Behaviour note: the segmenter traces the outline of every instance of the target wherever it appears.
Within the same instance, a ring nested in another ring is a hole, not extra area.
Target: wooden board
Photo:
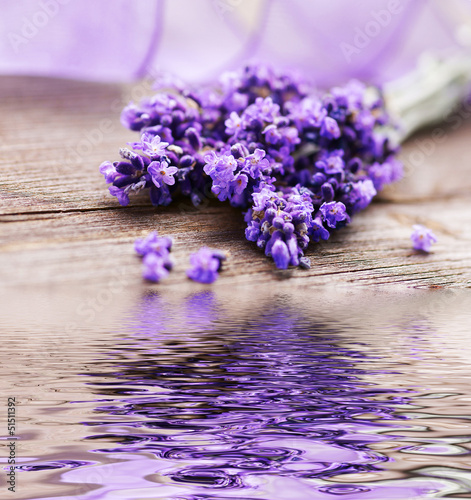
[[[227,205],[213,201],[200,209],[191,208],[183,199],[183,205],[155,209],[143,195],[133,199],[130,207],[122,208],[108,193],[98,167],[103,160],[115,160],[119,148],[136,136],[119,124],[119,110],[132,97],[137,98],[150,90],[147,82],[126,86],[26,77],[1,77],[0,84],[0,278],[4,286],[26,287],[31,285],[80,284],[106,285],[116,276],[126,275],[127,282],[141,283],[140,262],[133,252],[132,243],[135,238],[155,229],[174,238],[175,269],[166,281],[155,286],[161,288],[180,286],[187,280],[185,275],[189,254],[204,244],[230,251],[230,258],[215,287],[224,287],[237,283],[273,283],[288,279],[294,284],[345,284],[432,287],[440,286],[466,288],[471,287],[471,121],[462,119],[459,124],[421,133],[406,144],[402,156],[406,163],[406,177],[398,184],[386,190],[373,205],[355,218],[350,226],[338,232],[327,242],[312,245],[307,255],[313,260],[311,270],[292,269],[281,272],[251,243],[244,239],[244,225],[240,212]],[[426,223],[440,239],[430,255],[412,252],[410,242],[411,224]]]

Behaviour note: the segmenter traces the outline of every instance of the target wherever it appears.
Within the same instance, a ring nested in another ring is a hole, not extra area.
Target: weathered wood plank
[[[455,130],[444,127],[441,141],[431,141],[431,130],[413,138],[404,149],[403,156],[407,163],[406,178],[397,185],[385,191],[380,200],[355,218],[351,226],[338,232],[330,241],[312,246],[309,252],[313,265],[311,270],[277,271],[269,260],[243,237],[244,225],[239,211],[213,201],[199,210],[181,206],[154,209],[143,195],[132,200],[132,206],[122,209],[109,194],[96,167],[105,159],[116,159],[118,148],[135,137],[119,125],[119,110],[133,91],[147,90],[146,83],[132,87],[32,78],[10,78],[0,79],[0,253],[0,275],[3,283],[17,285],[59,283],[106,284],[118,274],[134,282],[140,280],[140,261],[133,255],[132,241],[138,236],[154,229],[174,236],[176,269],[161,287],[175,286],[184,282],[189,253],[205,243],[232,252],[225,271],[215,286],[222,287],[241,282],[274,282],[290,277],[293,282],[306,282],[314,284],[343,283],[419,286],[444,286],[469,287],[471,278],[471,240],[470,207],[471,179],[469,161],[471,150],[471,122],[464,122]],[[425,223],[437,232],[440,240],[430,255],[414,253],[410,247],[410,225],[418,222]]]
[[[338,232],[330,241],[312,246],[308,254],[312,259],[312,270],[299,270],[277,271],[271,262],[252,244],[243,239],[244,226],[239,212],[229,207],[212,206],[205,211],[183,214],[171,208],[156,211],[152,208],[136,208],[13,216],[3,216],[0,230],[2,258],[0,268],[3,282],[22,284],[75,281],[95,283],[110,280],[117,274],[123,273],[139,280],[140,260],[133,255],[132,243],[135,238],[154,229],[174,237],[174,255],[177,265],[165,283],[173,285],[185,279],[184,271],[190,252],[205,244],[225,249],[231,253],[221,284],[225,285],[248,280],[274,281],[290,277],[297,279],[314,278],[316,283],[353,282],[363,284],[404,283],[416,286],[438,285],[469,286],[471,278],[471,256],[469,250],[471,242],[467,213],[461,209],[467,200],[459,199],[451,201],[431,202],[420,204],[375,204],[356,218],[350,226]],[[411,251],[409,238],[411,222],[425,222],[437,232],[439,240],[432,253],[428,255]]]

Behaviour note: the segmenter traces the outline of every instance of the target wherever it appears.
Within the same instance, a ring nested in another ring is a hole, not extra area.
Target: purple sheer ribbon
[[[0,29],[2,40],[0,47],[0,74],[25,74],[107,81],[130,81],[161,70],[168,71],[183,79],[198,82],[209,80],[224,70],[238,66],[248,59],[256,59],[281,67],[301,70],[320,85],[331,85],[353,77],[379,82],[393,78],[411,69],[423,51],[441,51],[456,47],[455,32],[464,16],[460,14],[446,19],[433,3],[420,0],[366,0],[348,3],[343,0],[289,0],[200,0],[152,0],[24,0],[20,2],[3,2]],[[463,0],[450,0],[446,7],[450,12],[471,13],[471,6]]]

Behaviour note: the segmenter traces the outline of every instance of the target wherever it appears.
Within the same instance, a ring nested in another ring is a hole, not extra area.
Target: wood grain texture
[[[311,285],[336,284],[467,287],[471,287],[471,139],[471,122],[463,120],[459,125],[437,126],[442,132],[439,140],[431,138],[437,136],[432,129],[411,139],[405,147],[402,156],[406,163],[406,177],[399,183],[384,191],[378,201],[354,219],[350,226],[338,232],[327,242],[312,245],[307,254],[312,260],[312,268],[306,271],[298,269],[280,271],[251,243],[244,239],[244,225],[240,212],[227,205],[212,201],[200,209],[191,208],[185,199],[176,206],[154,209],[144,195],[134,198],[129,207],[123,208],[108,193],[97,166],[105,159],[116,160],[118,148],[135,137],[119,124],[119,111],[129,98],[138,97],[150,89],[146,82],[131,86],[110,85],[27,77],[3,77],[0,81],[0,277],[4,285],[24,287],[28,285],[81,284],[105,285],[121,274],[131,283],[140,281],[140,263],[132,249],[133,239],[154,229],[174,237],[175,270],[165,282],[156,286],[164,288],[183,285],[189,253],[205,243],[231,252],[226,268],[215,286],[224,287],[242,282],[275,283],[284,280]],[[409,240],[411,225],[418,222],[425,223],[437,233],[439,241],[430,255],[412,252]]]

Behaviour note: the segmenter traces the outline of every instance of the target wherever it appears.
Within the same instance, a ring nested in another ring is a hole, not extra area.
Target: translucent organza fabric
[[[4,74],[27,74],[106,81],[128,81],[161,71],[170,72],[185,80],[199,82],[211,79],[223,70],[233,68],[248,60],[263,61],[282,68],[301,70],[319,85],[331,85],[353,76],[369,81],[380,82],[400,75],[416,65],[418,57],[425,51],[436,53],[469,46],[471,27],[471,3],[465,0],[357,0],[350,2],[343,0],[66,0],[24,0],[17,2],[3,0],[0,21],[0,72]]]

